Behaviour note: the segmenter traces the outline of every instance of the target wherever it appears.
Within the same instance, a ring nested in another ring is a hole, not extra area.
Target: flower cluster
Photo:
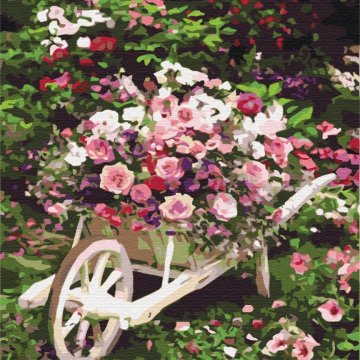
[[[289,156],[300,141],[293,137],[284,137],[279,134],[286,130],[287,122],[283,108],[274,98],[267,97],[263,99],[252,93],[247,92],[237,93],[229,82],[209,78],[208,74],[182,67],[179,63],[164,61],[159,71],[154,74],[158,83],[148,80],[144,82],[145,92],[140,91],[128,77],[123,76],[116,82],[127,100],[121,113],[113,110],[102,110],[85,116],[76,129],[65,129],[53,139],[42,153],[40,181],[30,189],[40,199],[48,213],[61,217],[70,209],[79,210],[85,207],[94,210],[97,215],[107,219],[111,225],[120,226],[122,216],[132,216],[132,230],[154,229],[165,223],[181,223],[184,228],[200,236],[235,238],[239,231],[238,226],[254,226],[258,216],[265,218],[266,212],[263,205],[274,206],[278,194],[283,191],[292,192],[303,181],[315,176],[311,169],[301,170],[306,161],[298,162],[300,176],[291,176],[287,170]]]

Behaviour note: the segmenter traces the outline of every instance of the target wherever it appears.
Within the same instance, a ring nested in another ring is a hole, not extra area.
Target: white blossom
[[[69,142],[68,146],[69,152],[65,157],[64,160],[68,163],[73,166],[80,166],[84,161],[85,163],[87,155],[86,151],[84,147],[80,147],[74,142]]]

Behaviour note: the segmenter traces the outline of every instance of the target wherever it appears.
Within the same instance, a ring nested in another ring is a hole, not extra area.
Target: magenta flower
[[[255,115],[259,112],[260,112],[263,106],[263,102],[262,101],[259,97],[254,94],[250,93],[242,93],[244,94],[240,94],[237,105],[238,108],[244,115],[249,116]]]

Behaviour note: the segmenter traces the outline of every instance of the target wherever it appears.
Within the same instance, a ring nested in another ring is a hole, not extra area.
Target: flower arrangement
[[[300,187],[302,183],[316,176],[317,167],[311,159],[301,158],[289,167],[289,155],[307,143],[293,136],[280,136],[287,128],[287,121],[281,101],[267,91],[261,98],[253,93],[236,91],[234,86],[217,78],[211,79],[206,72],[199,72],[183,67],[176,62],[165,61],[154,75],[156,82],[148,79],[144,82],[145,91],[140,91],[128,76],[122,75],[118,78],[119,89],[125,100],[120,111],[104,109],[83,116],[76,130],[67,128],[55,134],[48,145],[40,154],[40,164],[39,181],[30,187],[31,192],[37,196],[47,212],[61,219],[66,218],[68,210],[83,211],[107,219],[111,226],[121,227],[125,217],[130,219],[128,223],[132,231],[153,230],[161,226],[178,228],[207,243],[216,244],[223,238],[238,242],[246,234],[246,242],[270,235],[268,222],[279,222],[279,212],[272,211]]]

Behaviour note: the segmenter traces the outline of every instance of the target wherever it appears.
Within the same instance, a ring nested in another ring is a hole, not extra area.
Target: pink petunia
[[[294,253],[293,253],[290,265],[293,268],[297,274],[301,274],[302,275],[307,271],[309,270],[309,264],[311,261],[311,259],[309,255],[307,254],[296,253],[298,252]]]
[[[308,335],[304,337],[297,339],[295,343],[293,345],[293,349],[291,355],[293,357],[297,358],[297,360],[308,360],[312,359],[314,355],[313,350],[313,348],[320,345],[320,344],[316,342],[312,336]]]
[[[327,122],[328,121],[323,121],[322,124],[316,126],[316,128],[322,132],[322,137],[323,139],[327,139],[329,136],[333,136],[339,134],[337,133],[341,132],[341,128],[334,128],[336,127],[332,124]]]
[[[318,312],[319,310],[321,314],[323,319],[329,322],[337,322],[341,321],[342,318],[344,313],[343,309],[339,306],[337,301],[332,299],[331,299],[319,307],[318,308]]]

